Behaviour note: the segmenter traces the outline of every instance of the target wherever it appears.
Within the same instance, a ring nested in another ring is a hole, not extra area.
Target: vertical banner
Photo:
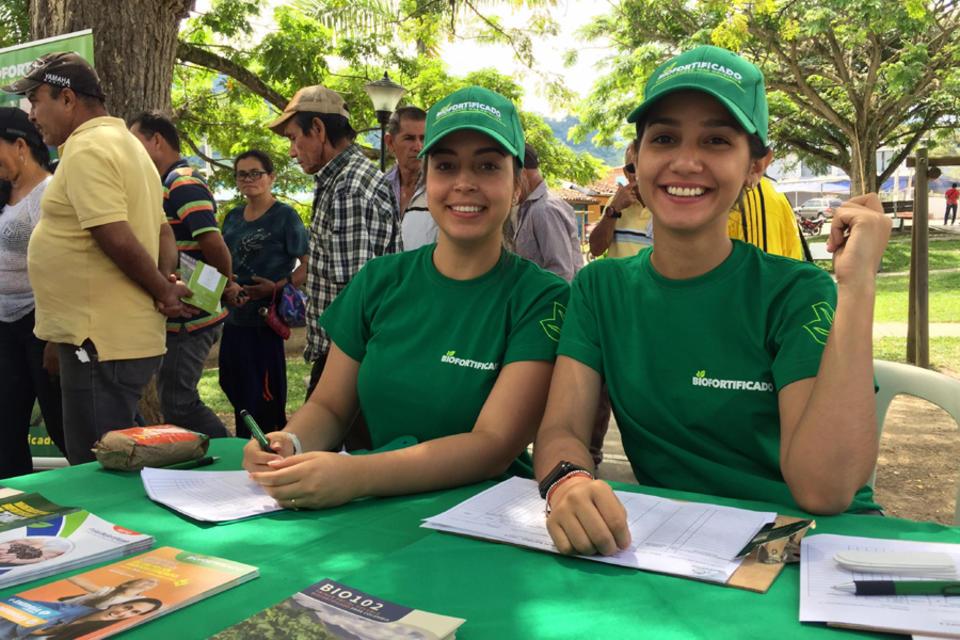
[[[12,46],[0,50],[0,86],[8,84],[26,75],[32,61],[45,54],[60,51],[74,51],[94,66],[94,46],[92,30],[85,30]],[[25,100],[21,101],[21,97],[0,92],[0,106],[20,106],[28,111],[28,105]]]
[[[35,41],[0,49],[0,86],[8,84],[26,75],[32,61],[45,54],[60,51],[71,51],[75,52],[93,65],[94,61],[94,43],[91,29]],[[62,454],[53,443],[46,430],[38,405],[35,403],[30,422],[29,441],[35,468],[63,465]],[[29,104],[25,98],[0,92],[0,107],[18,106],[28,112]]]

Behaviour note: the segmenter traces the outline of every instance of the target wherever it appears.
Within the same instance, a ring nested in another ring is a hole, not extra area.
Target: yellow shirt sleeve
[[[69,180],[66,185],[67,195],[76,212],[80,225],[84,230],[118,221],[128,221],[128,203],[127,194],[123,187],[123,176],[114,154],[96,149],[92,146],[84,144],[79,148],[71,150]]]

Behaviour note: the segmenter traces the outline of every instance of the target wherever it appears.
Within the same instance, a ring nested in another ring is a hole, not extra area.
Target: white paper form
[[[224,471],[172,470],[146,467],[140,472],[146,492],[151,499],[199,521],[220,522],[230,521],[281,510],[279,504],[259,485],[250,479],[246,471]]]
[[[859,596],[834,590],[835,585],[860,580],[892,580],[898,576],[873,573],[855,573],[840,567],[833,559],[836,552],[852,550],[882,552],[936,551],[948,553],[960,567],[960,545],[877,539],[824,534],[803,538],[801,548],[800,621],[833,623],[912,633],[960,637],[960,598],[939,596]]]
[[[706,504],[681,502],[632,492],[615,492],[627,511],[632,540],[631,547],[612,556],[580,556],[594,561],[694,578],[714,582],[725,583],[742,562],[733,558],[765,524],[774,520],[777,515]],[[536,483],[531,480],[511,478],[471,498],[443,513],[425,520],[423,527],[508,543],[554,553],[558,552],[546,529],[543,500],[539,496]]]

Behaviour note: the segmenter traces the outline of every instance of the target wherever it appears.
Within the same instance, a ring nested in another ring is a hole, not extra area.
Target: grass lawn
[[[929,322],[960,322],[960,272],[948,272],[946,273],[934,273],[929,276]],[[907,322],[909,276],[878,277],[877,286],[875,322]]]
[[[960,338],[950,337],[937,337],[930,340],[930,359],[932,367],[939,370],[948,369],[955,373],[960,373]],[[906,362],[906,338],[896,337],[874,338],[874,358],[902,363]]]
[[[288,418],[302,405],[306,391],[305,377],[309,375],[310,367],[300,357],[287,359],[287,379],[288,383],[286,411]],[[199,393],[204,402],[216,413],[222,415],[233,416],[234,410],[221,389],[218,380],[218,368],[212,368],[204,371],[198,386]]]
[[[933,231],[929,239],[929,270],[960,268],[960,240],[956,236],[938,233]],[[910,264],[911,235],[907,232],[892,234],[882,261],[882,271],[886,273],[909,272]],[[832,260],[817,260],[816,264],[832,273]],[[813,238],[808,238],[808,243],[815,243],[826,242],[827,236],[823,235]]]

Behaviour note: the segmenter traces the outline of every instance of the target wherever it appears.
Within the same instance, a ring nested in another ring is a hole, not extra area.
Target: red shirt
[[[949,204],[957,204],[960,199],[960,191],[952,187],[945,192],[946,202]]]

